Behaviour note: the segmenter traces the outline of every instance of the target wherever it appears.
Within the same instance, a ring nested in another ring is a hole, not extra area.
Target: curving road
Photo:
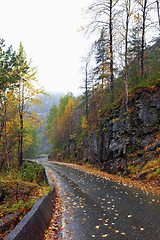
[[[63,214],[61,232],[62,239],[86,240],[93,239],[99,240],[104,239],[114,240],[115,239],[122,240],[120,239],[143,240],[160,240],[160,202],[159,197],[150,193],[148,194],[134,188],[122,185],[97,176],[80,171],[69,166],[43,161],[44,165],[51,169],[53,175],[58,185],[59,185],[60,193],[63,199],[64,208],[65,210]]]

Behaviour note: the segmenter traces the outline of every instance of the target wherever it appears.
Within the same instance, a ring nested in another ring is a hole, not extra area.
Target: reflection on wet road
[[[144,193],[140,190],[119,184],[101,177],[98,177],[93,174],[89,174],[78,170],[68,166],[55,163],[43,162],[51,171],[56,182],[59,187],[59,193],[62,199],[63,205],[63,215],[61,225],[61,230],[59,234],[59,238],[49,238],[52,239],[66,239],[83,240],[94,239],[98,240],[103,239],[122,239],[141,240],[139,239],[148,240],[156,240],[160,239],[160,211],[159,198],[151,194]]]

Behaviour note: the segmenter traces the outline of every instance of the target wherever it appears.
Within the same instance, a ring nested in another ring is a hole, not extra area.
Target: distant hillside
[[[34,106],[30,107],[30,110],[36,112],[41,119],[44,120],[46,119],[46,117],[48,114],[50,110],[50,109],[53,105],[57,105],[57,106],[59,105],[59,101],[62,96],[64,96],[64,94],[62,93],[58,93],[48,92],[46,93],[50,95],[51,96],[43,96],[41,100],[42,101],[44,106],[39,108],[40,107]]]
[[[51,96],[43,96],[41,100],[42,101],[44,106],[39,108],[35,106],[31,106],[29,110],[32,111],[36,112],[40,118],[44,121],[44,125],[45,125],[47,116],[49,112],[51,107],[54,105],[59,105],[59,101],[61,97],[65,95],[66,94],[60,93],[46,92]],[[38,132],[41,137],[41,145],[38,150],[38,154],[40,154],[44,153],[48,154],[51,150],[50,146],[47,143],[47,139],[43,132],[43,130],[46,128],[42,127],[40,128],[39,128]]]

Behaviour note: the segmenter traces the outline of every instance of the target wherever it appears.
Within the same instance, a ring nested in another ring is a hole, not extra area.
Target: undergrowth
[[[31,163],[25,162],[19,171],[17,169],[13,169],[9,172],[5,170],[1,173],[0,178],[0,190],[1,194],[0,199],[0,221],[4,219],[7,216],[11,214],[20,213],[20,216],[17,221],[16,224],[28,213],[37,200],[47,194],[51,189],[44,181],[44,168],[40,165],[36,163]],[[10,229],[3,233],[2,236],[0,234],[0,239],[4,239],[4,237],[16,226],[9,223]],[[0,228],[0,233],[2,233],[1,230]]]

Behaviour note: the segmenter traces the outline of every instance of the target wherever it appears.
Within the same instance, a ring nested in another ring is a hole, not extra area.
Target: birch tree
[[[113,92],[114,80],[114,53],[113,49],[114,44],[113,42],[114,28],[113,24],[117,13],[117,9],[116,6],[119,0],[103,0],[99,1],[95,1],[89,8],[89,12],[91,12],[93,16],[93,20],[89,23],[87,27],[87,31],[92,32],[96,31],[98,29],[104,29],[106,36],[108,36],[109,52],[109,65],[110,85],[110,91]]]
[[[91,79],[90,62],[90,53],[87,57],[83,58],[83,62],[84,66],[82,68],[83,75],[84,77],[83,81],[84,83],[82,87],[80,88],[84,89],[83,96],[83,100],[85,107],[85,116],[87,121],[88,121],[89,111],[89,103],[91,87],[92,79]]]
[[[157,8],[158,19],[159,29],[159,38],[160,36],[160,15],[159,4],[159,0],[156,0]]]
[[[25,76],[27,73],[28,68],[29,68],[27,63],[25,54],[23,48],[22,44],[20,42],[18,57],[17,55],[16,62],[17,64],[16,71],[20,73],[18,77],[18,80],[19,84],[17,98],[18,98],[18,102],[19,120],[20,126],[18,136],[18,164],[19,168],[22,164],[23,158],[23,126],[24,110],[25,98],[24,100],[25,82],[26,81]]]
[[[125,30],[125,67],[124,74],[125,90],[125,97],[126,109],[128,112],[128,39],[129,25],[129,21],[131,14],[131,0],[125,0],[125,11],[126,15]]]
[[[140,65],[141,67],[140,78],[142,81],[144,74],[144,57],[146,42],[146,33],[147,29],[150,29],[151,31],[151,27],[157,25],[157,22],[154,21],[153,16],[148,17],[150,10],[151,12],[154,8],[155,10],[155,0],[134,0],[136,1],[138,10],[139,16],[141,23],[141,61]],[[159,11],[159,7],[157,4],[158,8],[158,12]],[[153,12],[152,13],[153,15]]]

